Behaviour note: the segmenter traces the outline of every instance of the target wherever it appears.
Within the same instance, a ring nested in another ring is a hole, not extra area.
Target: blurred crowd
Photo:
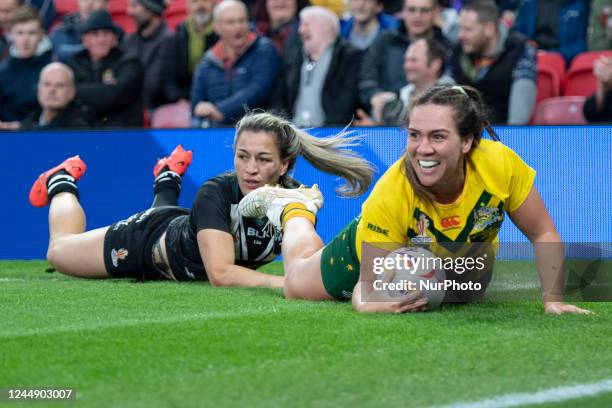
[[[608,0],[511,0],[507,1],[363,0],[75,0],[0,0],[0,129],[29,129],[161,127],[230,127],[247,111],[260,108],[280,113],[302,127],[361,125],[366,126],[396,126],[404,123],[411,101],[418,93],[435,84],[471,85],[481,91],[488,105],[491,123],[517,125],[538,123],[540,108],[578,103],[577,122],[612,122],[612,3]],[[544,62],[553,60],[561,69],[552,75],[552,92],[548,87]]]

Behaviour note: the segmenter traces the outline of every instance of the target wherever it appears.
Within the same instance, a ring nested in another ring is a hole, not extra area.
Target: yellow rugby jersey
[[[477,148],[473,150],[466,164],[466,177],[463,190],[459,198],[450,204],[433,203],[422,200],[415,195],[403,171],[404,156],[392,165],[376,184],[371,194],[363,204],[361,218],[357,227],[355,242],[358,257],[361,261],[362,242],[373,243],[411,243],[415,244],[464,242],[490,242],[496,245],[499,230],[504,218],[505,212],[512,212],[520,207],[527,197],[533,185],[536,171],[530,167],[513,151],[501,143],[483,139]]]

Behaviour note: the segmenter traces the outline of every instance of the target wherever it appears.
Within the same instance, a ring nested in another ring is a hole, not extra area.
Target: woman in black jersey
[[[198,191],[191,210],[177,206],[182,176],[191,162],[192,154],[179,146],[167,157],[160,160],[155,167],[155,198],[152,207],[107,227],[85,232],[85,214],[79,202],[76,182],[85,172],[87,165],[76,155],[39,176],[30,191],[30,203],[37,207],[49,206],[49,222],[50,236],[47,258],[56,270],[68,275],[90,278],[133,278],[145,280],[167,279],[181,281],[209,280],[213,286],[242,286],[283,287],[284,278],[259,272],[254,269],[274,259],[280,252],[280,236],[268,219],[242,218],[236,207],[244,195],[266,184],[279,184],[295,192],[295,197],[306,203],[310,213],[315,213],[323,203],[318,188],[306,189],[287,175],[300,154],[319,170],[340,176],[348,182],[340,194],[351,196],[362,194],[370,184],[372,169],[369,163],[345,148],[355,143],[355,138],[342,133],[328,138],[316,138],[296,128],[289,122],[268,113],[259,112],[246,115],[237,125],[234,141],[234,172],[220,175],[205,182]]]

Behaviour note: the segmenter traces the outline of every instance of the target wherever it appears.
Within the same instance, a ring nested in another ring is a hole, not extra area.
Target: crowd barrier
[[[138,130],[39,132],[4,132],[0,134],[0,187],[2,194],[0,201],[0,259],[31,259],[44,258],[48,239],[47,209],[32,208],[28,203],[28,191],[38,174],[62,161],[66,157],[78,154],[87,162],[88,171],[79,183],[82,204],[86,212],[88,229],[105,226],[148,207],[152,201],[152,168],[157,158],[166,155],[179,143],[194,151],[194,160],[184,180],[180,204],[189,208],[200,184],[220,172],[231,170],[233,161],[232,147],[233,129],[205,129],[201,130]],[[542,195],[563,239],[568,242],[612,242],[612,126],[566,126],[562,127],[496,127],[503,142],[512,148],[537,171],[536,185]],[[325,197],[325,204],[318,220],[317,229],[326,243],[350,220],[359,214],[361,204],[367,195],[358,199],[339,198],[334,192],[340,181],[313,169],[305,160],[299,160],[293,176],[306,184],[318,183]],[[395,128],[357,128],[356,132],[363,137],[363,143],[357,150],[378,167],[377,178],[404,152],[407,133]],[[499,236],[502,242],[525,242],[525,237],[507,220]],[[334,133],[339,129],[313,129],[311,133],[322,136]],[[393,191],[388,198],[393,200]]]

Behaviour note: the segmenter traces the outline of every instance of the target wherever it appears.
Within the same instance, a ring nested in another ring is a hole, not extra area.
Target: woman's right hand
[[[428,301],[425,295],[420,291],[412,291],[398,298],[390,298],[388,294],[380,291],[373,290],[368,294],[366,299],[363,300],[361,288],[363,282],[358,282],[353,291],[352,300],[353,308],[360,313],[399,313],[422,312],[427,310]]]

